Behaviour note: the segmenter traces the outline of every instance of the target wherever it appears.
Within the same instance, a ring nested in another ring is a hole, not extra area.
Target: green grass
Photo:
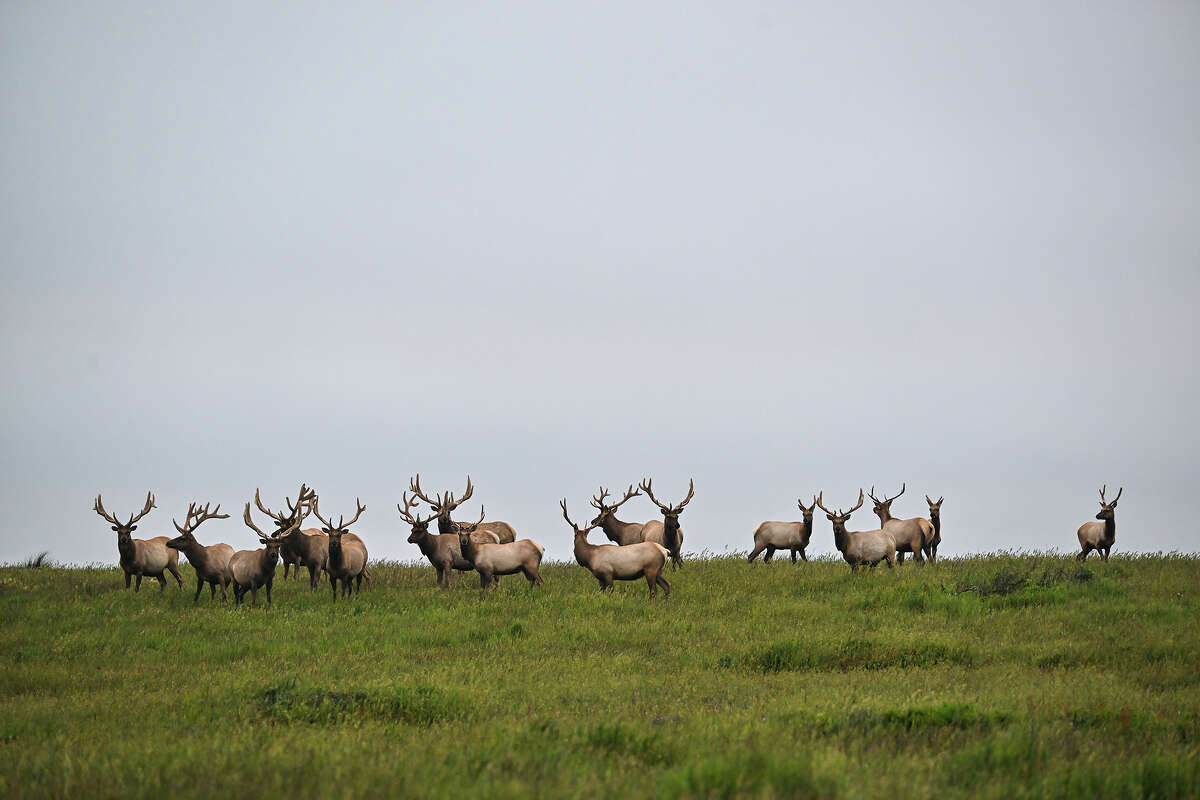
[[[277,582],[273,610],[191,601],[191,567],[184,567],[185,589],[126,591],[116,569],[0,568],[0,797],[462,796],[817,797],[1196,797],[1200,783],[1200,559],[1175,556],[1123,557],[1080,565],[1070,557],[992,555],[855,575],[841,562],[746,564],[741,558],[692,559],[671,579],[673,599],[647,603],[645,582],[619,585],[615,596],[601,596],[592,577],[575,565],[547,564],[544,589],[529,592],[518,577],[481,601],[476,580],[460,579],[449,592],[435,588],[432,568],[378,563],[360,600],[334,604],[326,586],[314,596],[303,582]]]

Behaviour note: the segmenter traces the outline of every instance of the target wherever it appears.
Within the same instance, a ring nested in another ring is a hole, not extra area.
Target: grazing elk
[[[814,511],[816,507],[816,496],[807,508],[799,498],[797,502],[804,520],[793,522],[768,521],[760,524],[754,533],[754,547],[747,558],[748,562],[753,562],[760,553],[764,553],[763,558],[764,563],[770,563],[775,550],[790,550],[792,564],[796,563],[798,554],[804,561],[808,560],[805,552],[812,535]]]
[[[285,578],[287,577],[289,564],[296,567],[294,574],[298,574],[299,565],[305,566],[309,572],[310,591],[315,591],[328,560],[328,538],[321,530],[314,528],[301,531],[299,527],[310,512],[316,497],[315,491],[302,484],[296,505],[291,504],[290,498],[285,498],[289,508],[289,514],[275,513],[262,502],[259,489],[255,493],[255,504],[260,511],[271,518],[276,527],[275,534],[285,534],[280,554],[285,566]]]
[[[926,554],[930,562],[936,562],[937,550],[941,542],[941,529],[940,510],[944,497],[941,495],[936,503],[926,495],[925,496],[929,509],[932,534],[926,538]]]
[[[232,579],[236,603],[239,607],[247,590],[252,591],[253,605],[257,606],[257,590],[265,586],[268,608],[272,603],[272,586],[281,547],[285,538],[299,528],[302,519],[297,518],[288,529],[269,535],[265,533],[254,524],[250,511],[250,503],[246,502],[244,513],[244,523],[256,533],[264,549],[248,551],[238,551],[230,558],[229,567]]]
[[[673,568],[677,568],[682,564],[681,553],[683,533],[679,523],[679,515],[694,495],[694,481],[689,479],[689,492],[683,501],[675,505],[665,505],[659,502],[652,493],[651,480],[645,478],[638,487],[660,508],[664,518],[663,522],[653,521],[647,523],[643,529],[644,541],[660,543],[669,551]]]
[[[904,482],[901,492],[890,498],[878,499],[874,494],[873,485],[868,495],[874,502],[874,513],[879,517],[882,529],[891,534],[895,538],[897,562],[903,565],[905,553],[912,553],[916,562],[923,565],[925,560],[924,553],[927,535],[932,532],[932,523],[922,518],[900,519],[892,517],[890,510],[892,502],[904,494],[907,486]]]
[[[644,541],[643,531],[648,523],[623,522],[615,518],[615,510],[634,497],[641,496],[641,492],[630,484],[622,499],[613,505],[605,502],[610,493],[601,485],[600,494],[592,497],[591,504],[599,513],[590,523],[591,527],[599,526],[610,541],[618,545],[628,545]]]
[[[230,514],[220,514],[220,505],[211,511],[208,503],[201,507],[196,503],[190,503],[183,526],[172,520],[180,535],[166,543],[167,547],[183,553],[196,572],[197,582],[193,603],[197,602],[205,582],[209,584],[211,597],[215,600],[215,591],[218,585],[222,590],[222,601],[227,601],[227,588],[232,579],[228,564],[235,550],[229,545],[224,543],[203,546],[195,539],[194,532],[201,524],[209,519],[228,519]]]
[[[474,488],[468,474],[466,491],[461,497],[457,497],[448,491],[431,498],[425,495],[419,486],[419,473],[410,482],[410,489],[418,499],[425,501],[437,515],[439,534],[457,533],[459,529],[458,524],[452,521],[451,514],[456,508],[472,496]],[[501,544],[515,541],[515,530],[508,523],[500,521],[491,521],[479,526],[479,530],[495,533]]]
[[[1098,551],[1104,561],[1108,560],[1110,550],[1115,541],[1115,510],[1118,501],[1123,491],[1123,486],[1119,490],[1117,496],[1110,502],[1105,500],[1106,484],[1100,490],[1101,509],[1097,514],[1095,518],[1101,522],[1091,521],[1080,526],[1077,533],[1078,539],[1081,546],[1081,553],[1077,555],[1077,560],[1084,561],[1092,550]]]
[[[592,545],[587,542],[587,534],[598,525],[594,523],[582,530],[573,523],[568,514],[565,497],[560,503],[564,518],[574,531],[574,555],[580,565],[592,572],[599,582],[601,591],[613,592],[615,580],[634,580],[644,577],[649,587],[650,599],[654,599],[659,585],[664,589],[665,599],[670,597],[670,585],[663,575],[669,551],[659,543],[646,541],[627,545]]]
[[[335,602],[338,595],[338,582],[341,581],[343,598],[360,593],[368,556],[366,547],[360,538],[348,531],[349,526],[354,524],[358,520],[365,508],[356,497],[356,513],[350,521],[345,521],[343,516],[339,516],[339,522],[336,526],[319,514],[319,500],[313,499],[312,512],[323,524],[323,532],[328,536],[328,560],[326,566]]]
[[[835,545],[855,573],[862,564],[874,567],[882,561],[887,561],[889,568],[894,566],[896,545],[894,537],[888,531],[878,530],[859,532],[847,532],[845,524],[853,513],[864,504],[862,489],[856,505],[844,513],[839,509],[836,514],[823,506],[823,491],[818,495],[817,506],[826,513],[833,526]]]
[[[481,590],[485,591],[495,584],[498,576],[521,573],[527,578],[530,587],[544,585],[539,568],[545,549],[539,542],[527,539],[506,543],[477,543],[472,536],[483,522],[484,511],[481,506],[480,522],[471,524],[461,524],[458,534],[460,551],[465,561],[471,564],[480,576]]]
[[[457,533],[432,534],[427,527],[438,513],[423,518],[413,511],[418,502],[415,498],[410,500],[406,491],[402,496],[404,505],[396,505],[401,517],[412,528],[407,541],[416,545],[435,569],[437,576],[436,584],[449,589],[453,571],[471,572],[474,568],[463,556]],[[499,538],[494,532],[476,531],[471,534],[473,540],[481,544],[500,543]]]
[[[130,517],[124,524],[104,509],[100,493],[94,501],[94,511],[111,524],[112,530],[116,532],[120,565],[125,575],[126,589],[130,586],[131,578],[136,575],[135,592],[139,590],[143,576],[152,577],[160,581],[160,592],[166,585],[165,572],[170,572],[176,579],[181,589],[182,581],[178,568],[178,551],[166,547],[169,537],[161,536],[145,540],[131,538],[131,534],[137,527],[136,523],[155,507],[155,497],[148,492],[143,509]]]

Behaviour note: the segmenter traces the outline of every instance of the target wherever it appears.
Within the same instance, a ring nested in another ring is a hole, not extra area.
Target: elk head
[[[1123,486],[1119,489],[1118,494],[1113,501],[1106,501],[1105,496],[1106,488],[1106,484],[1100,489],[1101,510],[1096,514],[1096,519],[1108,521],[1113,520],[1115,516],[1114,512],[1118,501],[1123,491]]]
[[[471,536],[483,522],[485,517],[485,509],[481,504],[481,511],[479,520],[473,523],[455,523],[460,546],[460,550],[468,547],[472,544]]]
[[[144,506],[141,511],[131,515],[127,522],[121,523],[115,516],[108,513],[103,507],[101,495],[99,493],[94,502],[94,511],[111,524],[112,530],[117,533],[119,549],[133,546],[131,534],[137,527],[136,523],[155,507],[155,497],[148,491]]]
[[[288,528],[269,535],[265,533],[254,524],[250,511],[250,502],[245,503],[243,519],[245,524],[257,534],[260,542],[265,548],[265,557],[273,560],[277,556],[285,538],[300,527],[300,518],[296,519]]]
[[[817,501],[817,497],[814,495],[812,504],[806,507],[800,498],[797,500],[799,508],[802,512],[804,525],[810,532],[812,527],[813,519]]]
[[[351,520],[345,521],[344,516],[339,515],[339,522],[336,526],[320,515],[317,498],[313,500],[311,508],[312,512],[323,524],[322,531],[329,536],[329,548],[331,559],[341,554],[341,537],[348,532],[349,527],[355,523],[365,508],[356,497],[357,511]]]
[[[431,498],[423,493],[419,484],[419,473],[410,482],[410,489],[418,499],[425,501],[438,518],[439,532],[453,532],[453,524],[451,520],[451,514],[456,508],[471,497],[473,493],[473,487],[469,474],[467,478],[467,485],[463,495],[458,497],[448,491]]]
[[[562,509],[564,518],[568,524],[573,529],[577,542],[581,536],[585,542],[588,534],[592,530],[599,526],[599,523],[593,522],[586,527],[581,529],[573,523],[569,516],[565,498],[560,501],[560,506]]]
[[[194,532],[201,524],[209,519],[228,519],[230,514],[220,514],[220,504],[210,511],[210,504],[206,504],[202,507],[197,503],[190,503],[184,525],[180,525],[175,519],[171,520],[181,535],[167,542],[166,547],[178,550],[196,542]]]
[[[860,496],[855,506],[843,513],[840,508],[835,513],[827,508],[823,505],[823,490],[819,495],[816,501],[816,505],[826,513],[828,519],[832,522],[835,535],[846,535],[845,524],[853,513],[863,505],[864,499],[862,490],[860,488]]]
[[[592,498],[591,505],[597,509],[599,513],[592,521],[591,526],[601,526],[610,521],[618,508],[626,502],[634,497],[640,496],[641,492],[634,489],[633,484],[630,484],[621,500],[614,504],[606,503],[605,498],[609,496],[608,491],[601,485],[600,494]]]
[[[928,495],[924,495],[929,508],[930,520],[937,522],[940,518],[940,508],[945,496],[940,496],[937,502],[930,499]]]
[[[676,505],[666,505],[658,501],[652,493],[652,480],[645,479],[639,484],[639,489],[644,492],[660,509],[664,516],[664,526],[669,530],[679,530],[678,518],[683,509],[690,501],[694,494],[694,481],[690,479],[688,493],[684,500]]]
[[[905,493],[906,483],[904,483],[900,492],[896,495],[889,498],[885,496],[882,500],[874,496],[874,486],[868,494],[873,501],[874,505],[873,511],[880,518],[881,522],[885,522],[891,518],[890,506],[893,501]]]
[[[316,499],[316,492],[302,483],[299,491],[297,503],[293,505],[289,498],[285,498],[288,508],[288,514],[274,512],[265,506],[261,499],[259,491],[256,487],[255,504],[261,512],[272,518],[278,533],[292,527],[292,522],[302,521],[310,513],[312,505]]]
[[[419,501],[415,497],[411,502],[407,492],[402,493],[403,507],[397,504],[398,510],[403,521],[411,526],[411,533],[407,540],[410,544],[417,544],[429,535],[428,523],[438,515],[435,513],[423,518],[412,511]]]

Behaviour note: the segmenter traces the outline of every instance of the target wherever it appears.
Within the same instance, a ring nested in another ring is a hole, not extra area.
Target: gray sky
[[[757,4],[583,3],[428,4],[60,3],[43,0],[0,5],[0,368],[5,376],[0,424],[0,563],[46,549],[58,560],[116,562],[115,536],[90,509],[96,491],[125,515],[153,488],[159,505],[138,533],[162,535],[191,499],[219,501],[235,518],[205,524],[200,540],[254,544],[236,513],[259,485],[274,505],[304,479],[317,487],[329,511],[351,510],[356,493],[369,506],[359,526],[373,557],[416,558],[394,508],[414,471],[428,488],[461,488],[469,471],[489,512],[569,559],[571,540],[556,503],[565,494],[578,517],[600,482],[615,488],[650,474],[665,497],[678,500],[694,475],[698,494],[683,516],[687,549],[746,549],[758,521],[797,518],[794,498],[823,489],[830,504],[850,506],[859,486],[908,491],[895,508],[903,517],[927,513],[921,494],[944,495],[945,553],[1077,547],[1074,529],[1096,513],[1099,484],[1125,485],[1118,516],[1118,551],[1198,550],[1190,524],[1196,477],[1200,269],[1200,5],[1192,2],[1094,2]],[[830,525],[820,516],[810,553],[833,551]],[[658,517],[640,498],[623,519]],[[849,527],[875,527],[866,508]]]

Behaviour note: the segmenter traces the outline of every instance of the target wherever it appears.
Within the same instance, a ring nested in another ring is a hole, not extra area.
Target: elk
[[[273,512],[263,504],[259,493],[256,488],[255,502],[260,511],[271,517],[279,531],[289,528],[297,516],[307,516],[308,508],[316,497],[315,491],[302,483],[296,504],[292,504],[290,498],[284,498],[288,508],[287,514]],[[284,577],[298,577],[300,567],[305,563],[306,549],[301,538],[297,536],[286,540],[280,550],[280,556],[284,566]],[[318,529],[300,530],[299,534],[320,534]]]
[[[161,592],[166,586],[165,572],[170,572],[182,588],[182,581],[178,568],[178,551],[166,547],[169,537],[161,536],[145,540],[131,538],[131,534],[137,527],[136,523],[155,507],[155,498],[149,491],[142,511],[130,515],[129,521],[122,523],[104,509],[100,493],[94,501],[94,511],[111,524],[112,530],[116,532],[120,566],[124,572],[126,588],[130,586],[131,578],[136,575],[135,592],[139,591],[143,576],[157,578]]]
[[[694,481],[690,479],[688,494],[682,502],[673,506],[660,503],[652,493],[651,480],[645,478],[638,487],[660,508],[664,518],[663,522],[653,521],[646,523],[642,533],[645,541],[659,543],[666,547],[671,557],[673,568],[677,568],[682,564],[681,553],[683,534],[679,524],[679,515],[694,495]]]
[[[882,529],[893,535],[896,545],[897,562],[903,565],[905,553],[912,553],[916,562],[923,565],[925,560],[924,553],[927,533],[932,532],[932,525],[929,521],[920,518],[906,519],[897,519],[892,517],[890,511],[891,503],[904,494],[906,487],[905,482],[900,493],[890,498],[885,495],[883,500],[875,497],[873,485],[868,495],[874,502],[874,513],[879,517]]]
[[[197,603],[204,584],[209,583],[211,596],[215,601],[215,591],[218,585],[222,590],[222,601],[227,601],[227,588],[232,579],[229,568],[229,563],[234,551],[230,545],[222,543],[206,546],[199,544],[194,535],[195,530],[208,519],[228,519],[230,514],[220,514],[220,505],[211,511],[208,503],[201,507],[196,503],[190,503],[183,526],[172,520],[180,535],[166,543],[166,547],[178,552],[182,552],[196,572],[197,582],[193,602]]]
[[[484,511],[481,506],[480,522],[470,524],[461,524],[458,533],[460,551],[464,560],[471,564],[480,576],[481,591],[485,591],[496,583],[497,576],[523,573],[529,582],[529,587],[540,586],[544,583],[539,571],[539,567],[545,551],[544,546],[534,540],[528,539],[505,543],[477,543],[472,536],[483,522]]]
[[[338,595],[337,582],[341,582],[343,599],[360,592],[368,556],[366,547],[360,538],[348,531],[349,526],[357,521],[366,507],[356,498],[356,513],[350,521],[346,522],[341,514],[337,526],[320,515],[317,498],[313,500],[312,511],[323,524],[323,532],[328,536],[328,559],[326,568],[330,578],[330,582],[335,603]]]
[[[895,540],[891,533],[884,530],[877,530],[861,532],[847,532],[845,525],[852,513],[863,505],[864,498],[861,488],[858,503],[848,511],[843,513],[840,508],[836,514],[823,506],[823,491],[818,496],[816,505],[825,513],[833,525],[835,545],[855,573],[861,565],[867,565],[873,568],[882,561],[887,561],[889,568],[894,566],[896,546]]]
[[[474,488],[468,474],[465,493],[459,498],[448,491],[431,498],[424,494],[419,486],[419,472],[410,482],[410,489],[418,499],[425,501],[435,513],[438,519],[439,534],[458,533],[458,524],[452,521],[451,514],[456,508],[472,496]],[[508,523],[500,521],[491,521],[479,526],[479,530],[494,532],[501,543],[510,543],[515,541],[515,530]]]
[[[1115,510],[1118,501],[1123,491],[1123,486],[1119,490],[1117,496],[1110,502],[1105,500],[1106,484],[1100,490],[1101,509],[1096,515],[1096,521],[1087,522],[1080,526],[1077,533],[1078,539],[1082,549],[1077,556],[1077,560],[1084,561],[1092,550],[1098,551],[1104,562],[1108,560],[1110,550],[1115,541]]]
[[[936,562],[937,549],[941,541],[941,531],[940,510],[944,497],[941,495],[936,503],[930,499],[928,495],[924,495],[929,508],[930,517],[931,533],[926,539],[926,555],[930,562]]]
[[[624,545],[593,545],[588,543],[586,535],[598,525],[594,523],[583,529],[575,525],[569,517],[565,497],[560,503],[564,518],[574,531],[574,553],[577,563],[592,572],[599,582],[601,591],[613,592],[615,580],[635,580],[644,577],[649,587],[650,599],[654,599],[659,585],[664,589],[665,599],[670,597],[670,585],[663,575],[669,551],[659,543],[647,541]]]
[[[641,496],[641,492],[630,484],[622,499],[613,505],[605,502],[610,493],[601,485],[599,495],[593,496],[590,504],[600,512],[590,523],[591,527],[599,526],[610,541],[618,545],[626,545],[644,541],[643,531],[648,523],[635,523],[618,521],[615,516],[616,510],[633,497]]]
[[[816,507],[816,499],[814,495],[812,504],[806,507],[801,499],[796,500],[803,515],[803,520],[794,522],[767,521],[760,524],[754,533],[754,547],[747,559],[751,564],[760,553],[764,553],[763,558],[764,563],[770,563],[775,550],[790,549],[792,563],[796,564],[797,554],[807,562],[805,551],[811,539],[814,511]]]
[[[396,505],[402,519],[412,527],[407,542],[416,545],[435,569],[437,576],[436,585],[446,588],[450,588],[453,571],[471,571],[475,568],[463,557],[457,531],[453,533],[433,534],[429,532],[428,525],[437,515],[437,511],[424,519],[412,510],[419,503],[416,498],[410,500],[407,492],[402,493],[403,506]],[[470,535],[479,544],[500,543],[499,538],[495,533],[488,531],[476,531]]]
[[[252,592],[253,605],[257,606],[257,592],[260,587],[265,587],[268,607],[272,605],[272,586],[281,547],[286,537],[296,531],[301,523],[301,518],[295,519],[289,528],[270,535],[265,533],[254,524],[250,511],[250,503],[246,502],[244,513],[244,523],[258,534],[260,542],[265,548],[258,550],[239,551],[233,554],[229,563],[236,603],[239,607],[247,590]]]
[[[289,514],[275,513],[262,502],[259,489],[256,488],[254,501],[259,510],[271,518],[276,526],[276,535],[289,530],[279,551],[285,565],[285,578],[287,577],[289,564],[294,565],[298,574],[299,565],[304,565],[309,571],[310,591],[315,591],[328,560],[328,537],[317,528],[302,530],[294,522],[303,523],[316,499],[315,491],[302,484],[296,505],[292,506],[290,498],[285,498],[289,508]]]

